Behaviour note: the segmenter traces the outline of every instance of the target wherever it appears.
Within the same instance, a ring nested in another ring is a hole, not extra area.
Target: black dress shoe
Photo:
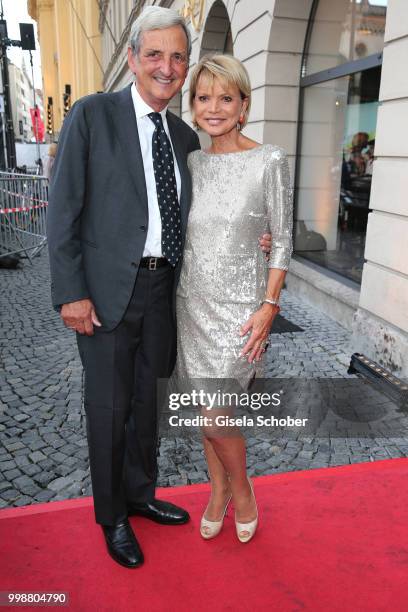
[[[109,554],[116,562],[128,568],[135,568],[141,565],[144,561],[144,556],[128,521],[112,526],[102,526]]]
[[[128,503],[128,516],[136,515],[145,517],[161,524],[170,525],[174,525],[187,523],[190,518],[188,512],[172,503],[155,499],[150,502],[142,503]]]

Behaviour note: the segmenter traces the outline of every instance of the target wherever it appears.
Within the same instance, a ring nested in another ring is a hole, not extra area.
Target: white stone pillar
[[[368,220],[365,253],[366,262],[364,266],[359,306],[353,320],[353,350],[364,353],[374,360],[404,377],[408,377],[408,157],[408,0],[390,0],[388,2],[380,93],[380,106],[378,110],[374,168],[370,202],[371,213]]]

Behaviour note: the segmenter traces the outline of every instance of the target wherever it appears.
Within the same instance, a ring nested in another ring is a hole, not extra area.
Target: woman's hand
[[[279,310],[279,306],[266,303],[261,306],[248,320],[241,328],[240,335],[245,336],[251,329],[252,331],[250,337],[241,352],[240,356],[248,356],[248,362],[251,363],[255,360],[259,361],[265,349],[265,344],[267,339],[274,319]]]

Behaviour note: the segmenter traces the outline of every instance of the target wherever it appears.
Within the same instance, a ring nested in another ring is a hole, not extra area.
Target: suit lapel
[[[112,114],[115,126],[115,133],[123,151],[123,156],[128,166],[128,169],[136,191],[145,208],[146,217],[148,213],[148,203],[145,176],[137,124],[131,92],[130,85],[118,93],[114,106],[114,111]]]
[[[187,164],[187,157],[181,142],[180,137],[174,118],[171,113],[167,112],[167,121],[172,142],[180,173],[181,183],[180,205],[182,229],[183,243],[186,229],[190,204],[191,190],[191,179]]]

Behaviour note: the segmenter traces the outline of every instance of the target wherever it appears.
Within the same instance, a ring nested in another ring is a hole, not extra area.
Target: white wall
[[[38,151],[36,143],[22,143],[16,142],[16,157],[18,166],[26,165],[29,167],[35,167],[35,161],[38,157]],[[40,155],[44,165],[45,159],[47,155],[49,144],[40,144]]]

